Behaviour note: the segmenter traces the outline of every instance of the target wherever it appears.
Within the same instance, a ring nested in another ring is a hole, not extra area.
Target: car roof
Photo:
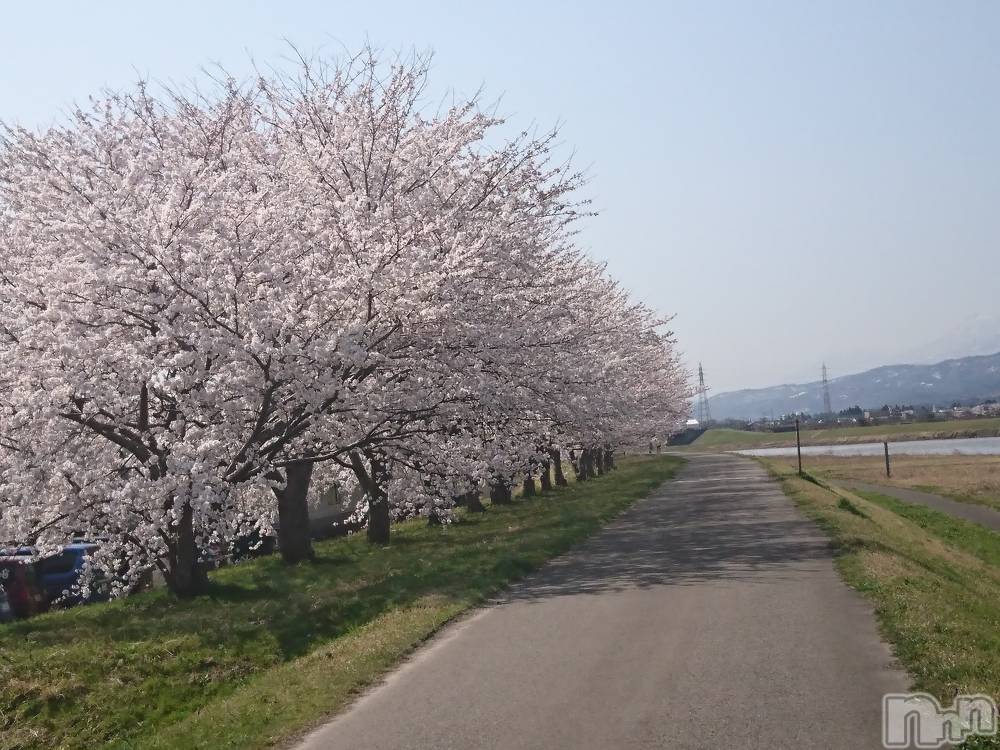
[[[15,562],[25,563],[27,558],[45,559],[45,557],[51,557],[60,553],[54,553],[51,555],[40,556],[39,551],[33,547],[20,547],[18,548],[0,548],[0,561]],[[62,547],[62,551],[77,552],[93,551],[99,548],[98,543],[88,542],[73,542]]]

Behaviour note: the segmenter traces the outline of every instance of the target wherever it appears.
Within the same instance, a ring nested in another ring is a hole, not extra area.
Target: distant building
[[[986,402],[975,406],[970,409],[971,414],[982,417],[993,416],[1000,416],[1000,403],[994,402]]]

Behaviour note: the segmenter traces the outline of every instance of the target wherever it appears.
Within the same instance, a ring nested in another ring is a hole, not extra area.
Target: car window
[[[60,554],[41,559],[37,564],[38,573],[43,576],[47,575],[62,574],[68,573],[72,571],[75,565],[77,557],[76,553],[69,551],[65,551]]]

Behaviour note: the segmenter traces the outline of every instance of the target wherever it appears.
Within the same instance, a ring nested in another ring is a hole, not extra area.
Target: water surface
[[[889,442],[890,455],[1000,455],[1000,437],[980,437]],[[865,456],[882,455],[883,447],[881,442],[822,445],[802,446],[802,455]],[[767,448],[740,450],[731,452],[749,456],[796,456],[796,447]]]

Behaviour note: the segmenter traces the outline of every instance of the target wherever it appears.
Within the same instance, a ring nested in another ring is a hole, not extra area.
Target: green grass
[[[986,563],[1000,570],[1000,534],[979,524],[953,517],[949,515],[918,504],[908,503],[883,494],[857,491],[857,495],[914,522],[919,527],[951,546],[969,553]]]
[[[914,679],[914,689],[931,692],[948,705],[956,693],[984,693],[1000,699],[1000,535],[987,529],[919,506],[911,505],[881,495],[852,493],[824,483],[802,480],[784,463],[765,461],[765,465],[781,480],[784,491],[829,533],[838,545],[837,565],[846,582],[872,600],[883,634]],[[967,742],[963,748],[1000,748],[1000,737]]]
[[[977,505],[1000,511],[1000,496],[997,495],[996,490],[991,488],[983,491],[973,493],[957,491],[951,488],[939,485],[925,484],[915,485],[916,490],[938,495],[962,503]]]
[[[859,442],[878,442],[885,439],[896,440],[990,436],[1000,435],[1000,418],[984,418],[980,419],[956,420],[823,429],[801,430],[802,445],[816,445]],[[691,444],[693,448],[707,450],[734,450],[767,447],[786,447],[795,445],[795,431],[782,433],[754,432],[719,428],[709,430]]]
[[[56,612],[0,628],[0,748],[4,750],[44,748],[120,748],[185,749],[264,748],[287,740],[341,707],[445,623],[586,537],[672,475],[681,461],[667,456],[625,458],[616,473],[477,516],[463,516],[450,527],[434,528],[417,521],[394,527],[391,546],[372,549],[361,536],[318,543],[316,562],[288,569],[276,557],[257,560],[214,572],[209,596],[183,602],[160,590],[113,602]]]
[[[773,444],[777,440],[783,439],[784,435],[766,432],[754,432],[721,428],[708,430],[692,443],[692,447],[705,450],[718,448],[723,449],[751,447],[769,445]],[[794,432],[792,438],[794,442]]]

